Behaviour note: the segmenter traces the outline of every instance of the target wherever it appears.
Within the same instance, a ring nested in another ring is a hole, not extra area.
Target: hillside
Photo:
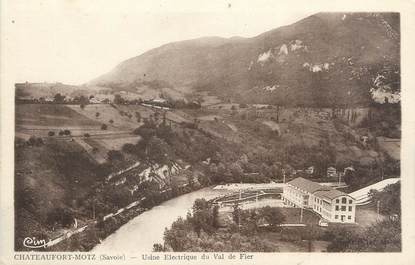
[[[278,28],[264,33],[252,38],[234,38],[226,39],[213,37],[170,43],[125,61],[121,63],[110,72],[90,82],[90,84],[112,88],[114,90],[139,91],[145,89],[156,90],[168,87],[186,93],[201,91],[208,91],[214,94],[252,103],[268,103],[286,105],[326,106],[339,105],[368,105],[374,101],[380,103],[387,101],[392,103],[399,102],[400,84],[400,48],[399,13],[318,13],[291,25]]]

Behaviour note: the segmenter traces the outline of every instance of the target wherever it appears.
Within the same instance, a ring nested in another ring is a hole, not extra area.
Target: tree
[[[378,202],[379,200],[380,206],[380,212],[383,214],[388,215],[390,216],[395,214],[399,216],[401,215],[401,210],[400,187],[400,182],[396,182],[398,183],[387,185],[382,191],[372,190],[369,192],[369,196],[373,202]]]
[[[90,136],[90,134],[89,133],[85,133],[84,136],[84,137],[89,138]]]
[[[101,130],[107,130],[107,126],[108,127],[106,124],[102,124],[101,126]]]
[[[95,116],[97,119],[100,115],[100,113],[98,112],[96,112]]]
[[[242,178],[244,173],[243,174],[243,170],[239,164],[234,162],[234,163],[231,164],[230,169],[232,175],[234,180],[235,181],[240,182]]]
[[[65,96],[60,94],[61,93],[57,93],[54,97],[54,101],[53,102],[58,104],[63,103],[64,103]]]
[[[130,143],[127,143],[122,146],[122,150],[127,153],[133,154],[134,153],[138,150],[137,149],[135,145]]]
[[[118,104],[122,104],[126,101],[120,96],[122,95],[116,94],[115,94],[113,102],[114,102],[114,104],[120,105]]]
[[[146,150],[148,158],[150,161],[161,164],[167,164],[169,159],[169,155],[171,155],[170,149],[166,142],[159,138],[155,136],[153,137],[152,137],[148,143]]]
[[[66,228],[71,226],[74,222],[74,218],[71,212],[67,209],[61,208],[62,207],[57,207],[48,212],[46,220],[46,223],[50,226],[55,227],[56,225],[60,225]]]
[[[67,136],[71,135],[71,131],[67,129],[66,129],[63,131],[65,136],[66,134]]]
[[[109,194],[107,194],[108,199],[115,205],[118,207],[123,207],[127,205],[131,200],[131,196],[129,191],[127,187],[119,185],[122,187],[116,187],[112,190],[110,190]]]
[[[135,116],[138,123],[140,123],[142,118],[140,112],[135,112]]]
[[[43,139],[39,137],[32,136],[28,139],[27,144],[30,146],[40,146],[44,144]]]
[[[245,103],[240,103],[239,106],[239,108],[246,108],[249,106]]]
[[[53,131],[49,131],[48,133],[48,137],[49,136],[51,137],[55,135],[55,132]]]
[[[153,245],[153,252],[165,252],[166,250],[166,249],[162,244],[158,243],[154,244]]]
[[[109,121],[110,124],[113,124],[114,122],[111,118]]]
[[[280,209],[273,207],[267,206],[260,209],[260,213],[265,219],[270,226],[271,227],[275,227],[279,225],[285,221],[285,217],[280,210]]]
[[[121,160],[123,159],[123,156],[121,152],[117,150],[109,150],[107,154],[108,160],[112,161]]]

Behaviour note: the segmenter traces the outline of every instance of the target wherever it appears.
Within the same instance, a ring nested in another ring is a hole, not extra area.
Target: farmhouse
[[[345,193],[327,186],[323,186],[315,182],[299,177],[287,183],[283,191],[283,202],[288,206],[304,208],[312,210],[318,214],[324,219],[330,222],[351,223],[355,223],[355,199]]]
[[[332,167],[329,167],[327,170],[327,177],[330,178],[336,178],[337,176],[337,172],[336,168]]]

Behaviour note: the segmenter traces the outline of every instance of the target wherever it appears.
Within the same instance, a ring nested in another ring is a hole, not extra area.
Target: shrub
[[[246,108],[249,106],[245,103],[241,103],[240,105],[239,103],[239,108]]]
[[[136,147],[135,145],[130,143],[127,143],[123,145],[122,150],[127,153],[134,153],[136,151]]]
[[[74,221],[74,218],[72,214],[69,210],[65,209],[59,207],[54,209],[47,214],[47,216],[46,223],[51,226],[60,225],[64,227],[70,227]]]
[[[109,150],[107,154],[108,160],[113,161],[118,160],[122,160],[123,158],[123,156],[121,152],[117,150]]]
[[[40,146],[44,144],[43,139],[39,137],[32,136],[28,139],[27,144],[27,145],[32,146]]]

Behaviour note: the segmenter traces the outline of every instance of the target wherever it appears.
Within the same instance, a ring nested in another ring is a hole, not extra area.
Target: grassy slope
[[[90,160],[81,147],[74,142],[67,142],[50,140],[45,145],[38,147],[31,147],[17,148],[15,154],[15,184],[16,222],[16,230],[18,239],[29,236],[35,231],[43,232],[47,230],[46,225],[46,220],[48,212],[57,207],[61,207],[74,209],[81,203],[82,197],[86,195],[91,189],[104,175],[99,173],[100,171],[96,163]]]

